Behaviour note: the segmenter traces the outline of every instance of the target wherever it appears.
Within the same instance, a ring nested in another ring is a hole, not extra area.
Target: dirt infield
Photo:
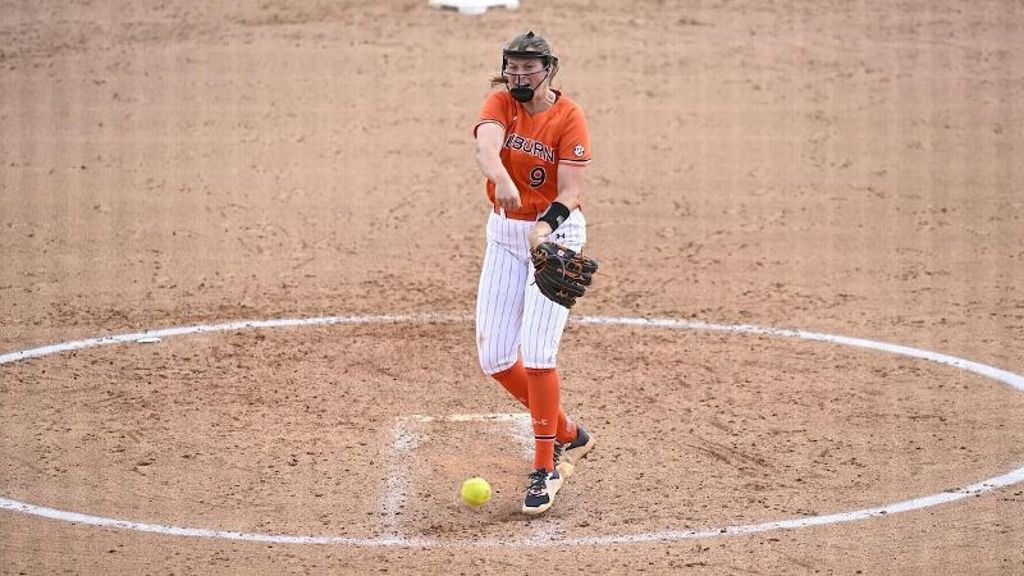
[[[469,133],[505,40],[529,27],[547,35],[561,54],[560,84],[588,112],[595,157],[584,189],[591,251],[603,264],[595,286],[573,311],[576,318],[662,319],[811,331],[895,343],[1024,373],[1024,49],[1024,6],[1019,2],[720,2],[689,6],[677,2],[523,1],[519,11],[465,16],[409,2],[241,2],[214,8],[182,2],[0,2],[0,354],[112,334],[248,320],[343,316],[360,322],[207,332],[77,350],[0,364],[0,500],[161,527],[336,539],[318,543],[256,542],[139,531],[0,510],[0,573],[520,573],[527,572],[1024,574],[1024,485],[1017,483],[945,504],[842,523],[732,535],[728,527],[837,514],[959,490],[1024,466],[1024,393],[1004,384],[945,364],[838,344],[756,334],[581,323],[568,327],[561,355],[566,406],[599,440],[548,515],[528,521],[516,512],[529,466],[515,404],[477,368],[471,320],[487,210]],[[496,500],[478,512],[459,505],[458,483],[474,473],[492,480]]]

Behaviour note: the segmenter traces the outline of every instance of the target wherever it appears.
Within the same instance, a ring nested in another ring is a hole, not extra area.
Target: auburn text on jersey
[[[552,164],[555,160],[553,149],[539,141],[526,138],[514,132],[507,135],[504,143],[505,147],[515,150],[519,150],[523,152],[542,159]]]

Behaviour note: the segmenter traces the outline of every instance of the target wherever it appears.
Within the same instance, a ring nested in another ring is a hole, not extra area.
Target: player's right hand
[[[495,190],[496,199],[499,205],[507,210],[519,209],[522,206],[519,192],[511,178],[497,184]]]

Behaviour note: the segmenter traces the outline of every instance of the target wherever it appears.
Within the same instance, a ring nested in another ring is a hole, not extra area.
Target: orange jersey
[[[522,209],[506,212],[509,217],[532,218],[545,211],[558,194],[557,168],[559,163],[585,165],[590,162],[591,156],[589,132],[583,112],[577,104],[556,90],[557,100],[549,109],[531,117],[522,105],[505,90],[499,90],[491,93],[485,101],[479,119],[474,128],[474,136],[479,125],[491,122],[500,125],[506,130],[500,156],[502,162],[520,193]],[[486,186],[488,198],[496,206],[495,184],[488,179]]]

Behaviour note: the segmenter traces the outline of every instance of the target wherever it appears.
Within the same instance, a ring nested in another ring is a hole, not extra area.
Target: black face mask
[[[520,102],[525,103],[530,101],[534,98],[535,90],[529,86],[524,86],[520,87],[513,87],[508,89],[513,98]]]

